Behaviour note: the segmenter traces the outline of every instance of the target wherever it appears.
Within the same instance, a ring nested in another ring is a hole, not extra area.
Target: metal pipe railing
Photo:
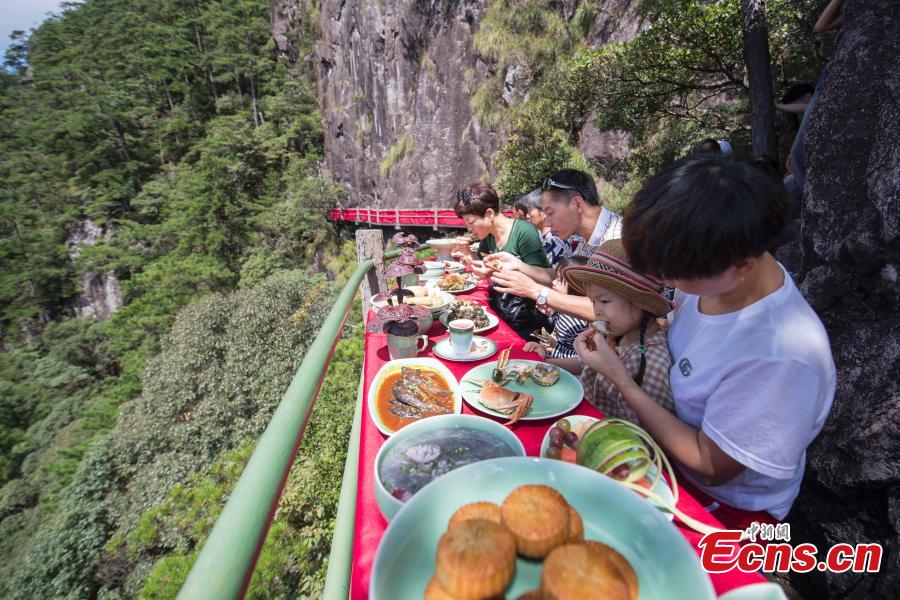
[[[326,318],[318,335],[308,349],[305,357],[248,462],[178,595],[179,599],[192,600],[205,598],[226,599],[243,597],[250,580],[289,472],[297,453],[304,430],[339,336],[358,288],[373,263],[372,259],[361,262],[349,279]]]
[[[370,258],[360,263],[348,280],[314,340],[265,430],[214,526],[177,597],[184,600],[202,598],[226,599],[243,597],[250,582],[258,557],[301,442],[304,430],[357,290],[374,263]],[[325,598],[346,598],[349,590],[358,473],[359,443],[363,391],[360,383],[356,403],[325,585]],[[384,253],[385,260],[399,256],[400,248]]]
[[[352,550],[355,525],[361,420],[362,416],[363,373],[361,373],[353,420],[337,510],[323,593],[323,600],[346,600],[349,596],[349,589],[352,561]]]

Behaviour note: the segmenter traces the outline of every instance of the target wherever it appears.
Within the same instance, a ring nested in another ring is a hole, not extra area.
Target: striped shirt
[[[622,222],[622,216],[615,213],[603,207],[599,216],[592,234],[589,239],[579,246],[574,254],[589,257],[593,255],[605,241],[621,238]]]
[[[588,322],[556,311],[550,316],[550,320],[553,325],[554,336],[557,341],[557,345],[552,350],[547,358],[566,358],[578,356],[573,347],[574,341],[578,334],[585,330],[588,326]]]
[[[645,337],[646,365],[641,388],[647,394],[656,402],[671,412],[676,412],[669,380],[669,373],[672,362],[665,331],[661,330]],[[580,375],[580,379],[585,391],[585,398],[607,417],[615,417],[624,419],[640,425],[640,421],[636,413],[625,401],[618,389],[607,378],[586,366]],[[638,373],[640,365],[640,346],[638,341],[617,348],[617,352],[626,369],[633,377]]]
[[[572,247],[570,243],[549,231],[540,235],[544,250],[550,262],[551,267],[555,267],[560,258],[567,257],[572,255]]]

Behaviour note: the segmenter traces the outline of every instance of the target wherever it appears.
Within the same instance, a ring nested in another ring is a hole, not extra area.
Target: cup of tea
[[[404,358],[413,358],[428,347],[428,335],[398,336],[388,333],[387,338],[388,351],[390,359],[393,360]]]
[[[469,319],[456,319],[448,323],[448,327],[450,334],[450,344],[452,352],[459,355],[465,355],[471,352],[474,330],[474,322]]]

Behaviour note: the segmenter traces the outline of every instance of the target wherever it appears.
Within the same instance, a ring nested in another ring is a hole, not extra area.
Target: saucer
[[[493,356],[498,350],[496,343],[485,337],[475,335],[472,341],[472,350],[466,354],[458,354],[454,352],[451,346],[449,337],[435,343],[432,349],[435,355],[445,360],[463,362],[479,361]]]

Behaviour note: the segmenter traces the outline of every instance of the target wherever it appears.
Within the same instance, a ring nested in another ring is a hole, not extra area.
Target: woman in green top
[[[481,241],[477,251],[482,256],[501,251],[510,252],[527,264],[542,267],[549,267],[549,261],[543,247],[540,236],[535,228],[523,220],[506,217],[499,209],[499,198],[493,187],[489,183],[479,181],[471,184],[458,193],[454,207],[456,214],[466,222],[467,229]],[[476,262],[473,266],[473,271],[481,278],[489,277],[492,270],[482,266]]]
[[[497,193],[488,182],[475,182],[458,192],[454,208],[456,214],[466,222],[466,228],[481,241],[477,250],[481,256],[501,251],[508,252],[530,265],[547,268],[550,264],[539,235],[535,227],[529,223],[519,219],[512,219],[502,214]],[[535,308],[534,301],[505,294],[495,293],[492,288],[490,298],[492,307],[524,340],[536,329],[548,324],[546,317]],[[493,273],[493,269],[479,261],[470,262],[473,272],[482,279],[488,278]]]

